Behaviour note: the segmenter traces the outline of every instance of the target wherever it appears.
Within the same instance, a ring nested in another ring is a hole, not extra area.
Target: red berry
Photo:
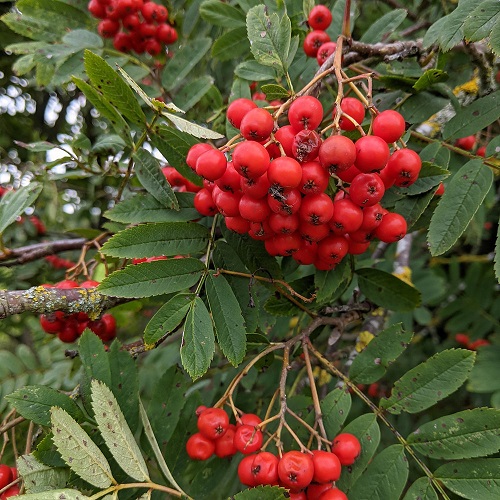
[[[291,125],[287,125],[280,127],[274,134],[274,139],[280,143],[286,155],[286,156],[293,157],[293,143],[295,138],[296,132]]]
[[[336,48],[336,43],[331,41],[329,42],[323,43],[319,48],[317,52],[316,57],[319,66],[320,66],[335,52]]]
[[[358,439],[353,435],[349,433],[342,433],[337,435],[333,442],[332,448],[332,452],[338,457],[342,465],[352,465],[361,453],[361,445]]]
[[[256,430],[254,426],[248,425],[242,425],[236,428],[234,439],[234,445],[241,453],[245,454],[249,454],[254,452],[258,450],[262,446],[263,440],[263,435],[260,430]]]
[[[234,167],[238,173],[244,177],[252,179],[257,179],[267,171],[270,161],[269,153],[264,146],[254,141],[243,141],[236,146],[233,152],[232,157]]]
[[[403,117],[399,112],[392,110],[386,110],[376,116],[373,121],[373,135],[380,137],[387,143],[391,143],[395,142],[401,138],[405,131],[406,125]]]
[[[375,230],[380,224],[383,217],[388,211],[381,206],[378,202],[377,204],[364,208],[362,212],[363,216],[362,225],[361,223],[360,229],[364,230],[371,231]]]
[[[76,281],[72,280],[63,280],[55,285],[55,288],[62,289],[68,289],[77,288],[79,285]]]
[[[332,483],[324,483],[320,484],[314,483],[312,483],[308,486],[307,491],[307,500],[318,500],[323,493],[329,490],[333,487]]]
[[[324,193],[318,193],[305,196],[302,201],[299,211],[299,215],[300,219],[314,225],[325,224],[331,219],[334,209],[333,203],[330,197]]]
[[[116,321],[115,317],[111,314],[104,314],[101,319],[104,324],[105,328],[103,333],[99,336],[103,342],[107,342],[113,340],[116,336]]]
[[[20,489],[18,485],[14,485],[8,489],[0,495],[0,500],[4,500],[11,497],[16,496],[20,494]]]
[[[225,155],[217,149],[211,149],[201,154],[196,161],[196,173],[207,180],[214,181],[223,175],[227,167],[227,161]]]
[[[88,10],[92,16],[100,19],[104,19],[106,16],[106,9],[105,5],[101,3],[97,0],[91,0],[88,4]]]
[[[264,452],[257,453],[254,457],[251,466],[252,475],[254,476],[254,481],[255,485],[278,485],[278,467],[279,461],[278,457],[269,452]]]
[[[330,232],[329,225],[325,224],[313,225],[308,222],[302,221],[299,227],[299,232],[302,238],[309,242],[318,242],[322,240],[328,236]]]
[[[254,476],[252,472],[252,464],[254,459],[254,455],[248,455],[243,458],[238,465],[238,471],[237,471],[240,482],[245,485],[251,487],[256,486],[255,480]]]
[[[301,247],[302,239],[299,233],[295,232],[288,234],[278,234],[273,237],[274,252],[278,255],[283,256],[289,256],[294,254]]]
[[[239,204],[239,210],[241,217],[251,222],[262,222],[267,219],[271,211],[271,209],[265,198],[254,198],[248,195],[244,194],[241,198]]]
[[[375,236],[382,241],[386,243],[392,243],[400,240],[406,235],[407,229],[407,224],[405,219],[399,214],[391,212],[387,212],[383,217],[381,222],[375,230]]]
[[[362,102],[355,98],[349,97],[345,97],[341,102],[340,109],[341,107],[342,112],[348,115],[356,121],[359,125],[363,122],[365,115],[365,108]],[[342,116],[339,121],[340,129],[348,131],[355,130],[356,126],[348,117]],[[335,109],[334,112],[335,115]]]
[[[0,489],[2,489],[13,481],[13,476],[11,468],[8,465],[4,464],[0,464]]]
[[[356,158],[354,163],[359,170],[366,173],[378,171],[384,168],[388,161],[390,156],[390,151],[386,142],[378,136],[363,136],[355,142],[356,152]]]
[[[272,187],[273,186],[278,186],[287,189],[292,189],[298,187],[302,178],[302,169],[300,164],[295,159],[284,156],[275,159],[270,162],[267,172],[268,179]]]
[[[67,343],[71,343],[77,340],[79,336],[78,326],[77,321],[67,320],[60,331],[57,333],[58,337],[62,342]]]
[[[341,235],[356,231],[360,228],[363,221],[363,212],[359,206],[354,203],[348,198],[337,200],[333,203],[333,215],[329,222],[329,226],[334,234]]]
[[[290,124],[296,132],[298,132],[305,129],[312,130],[316,129],[320,124],[323,118],[323,108],[321,102],[316,98],[312,96],[301,96],[291,103],[288,113],[288,117]]]
[[[352,201],[362,207],[366,207],[377,204],[382,198],[385,192],[385,188],[380,176],[374,173],[361,173],[354,178],[349,189],[349,194]]]
[[[278,213],[273,213],[269,215],[268,221],[271,228],[276,234],[290,234],[298,230],[300,221],[298,214],[286,215]]]
[[[178,34],[175,28],[167,24],[161,24],[157,27],[155,36],[158,41],[163,43],[167,45],[170,45],[176,42],[178,38]]]
[[[196,163],[200,155],[210,150],[215,149],[210,144],[206,143],[199,143],[192,146],[189,150],[186,157],[186,163],[192,170],[196,170]]]
[[[160,23],[164,22],[168,16],[168,11],[163,5],[159,5],[153,2],[147,2],[142,6],[141,11],[142,15],[146,21],[151,22],[156,21],[154,22]]]
[[[301,244],[299,248],[292,256],[295,261],[302,265],[309,265],[313,263],[315,259],[317,250],[317,243],[308,241],[303,238]]]
[[[470,136],[463,137],[456,140],[455,145],[460,148],[468,151],[472,150],[475,144],[476,139],[474,135],[470,135]]]
[[[302,178],[299,187],[301,193],[306,195],[311,194],[315,194],[324,192],[328,186],[329,182],[329,176],[327,170],[323,168],[319,162],[315,161],[302,163]]]
[[[231,102],[228,107],[226,114],[227,118],[234,127],[239,129],[243,118],[249,111],[258,107],[256,103],[250,99],[244,98],[240,98]]]
[[[302,199],[299,189],[276,189],[270,188],[270,192],[267,197],[267,201],[270,208],[273,212],[288,215],[298,212]]]
[[[240,423],[237,425],[245,425],[258,426],[262,421],[262,419],[258,416],[257,415],[252,413],[247,413],[249,414],[242,414],[240,417]]]
[[[239,193],[234,193],[226,191],[222,191],[217,185],[212,192],[212,197],[217,207],[219,212],[225,217],[235,217],[240,216],[239,205],[241,194]]]
[[[292,152],[294,157],[301,163],[313,160],[318,156],[319,151],[322,141],[320,136],[315,130],[302,130],[296,134],[292,146]]]
[[[356,147],[352,140],[342,135],[335,135],[326,139],[322,144],[319,151],[319,160],[322,166],[328,170],[332,174],[349,169],[356,159]]]
[[[200,433],[195,433],[190,437],[186,443],[186,450],[189,457],[194,460],[206,460],[214,454],[215,450],[215,442],[207,438]]]
[[[280,483],[285,487],[296,491],[307,487],[312,481],[314,473],[314,465],[312,455],[299,452],[299,451],[292,450],[283,454],[278,465],[278,471]]]
[[[207,216],[214,216],[218,211],[216,206],[213,200],[211,192],[207,189],[203,188],[195,194],[194,201],[194,206],[198,212],[202,215]]]
[[[62,321],[53,315],[45,315],[41,314],[39,320],[40,320],[40,324],[43,330],[47,333],[54,334],[58,333],[62,329],[64,325],[63,321]]]
[[[305,54],[309,57],[316,57],[319,49],[323,44],[331,41],[330,37],[325,31],[321,30],[314,30],[309,33],[306,36],[303,43],[303,47]]]
[[[319,498],[319,500],[348,500],[348,498],[344,492],[335,487],[333,487],[333,488],[323,493]]]
[[[214,440],[223,436],[226,432],[229,426],[229,418],[226,412],[220,408],[207,408],[198,416],[197,426],[200,433],[206,438]]]
[[[341,470],[341,464],[337,456],[330,452],[319,450],[314,450],[312,458],[314,465],[314,472],[313,481],[320,483],[324,483],[336,481],[340,478]]]
[[[486,146],[482,146],[477,149],[476,154],[478,156],[485,157],[486,153]]]
[[[308,19],[308,23],[311,28],[315,30],[326,30],[330,25],[332,21],[332,14],[330,10],[324,5],[316,5],[309,14]]]
[[[119,32],[114,36],[113,41],[113,45],[115,49],[119,51],[124,53],[129,52],[132,48],[133,44],[132,39],[127,33]]]
[[[255,179],[246,178],[241,176],[240,183],[241,191],[251,197],[256,198],[262,198],[267,196],[270,185],[267,175],[267,173],[265,173]]]
[[[234,445],[234,436],[236,428],[235,424],[230,424],[225,434],[221,437],[215,440],[215,455],[221,458],[229,457],[234,455],[238,451]]]
[[[274,120],[271,114],[266,110],[262,108],[256,108],[247,112],[241,120],[240,131],[244,138],[250,141],[265,141],[270,135],[274,128]]]
[[[394,185],[401,187],[408,187],[416,181],[420,172],[422,164],[420,157],[416,152],[407,148],[405,148],[394,152],[387,163],[387,171],[394,179]]]
[[[119,22],[109,19],[103,19],[98,25],[98,32],[102,37],[107,38],[113,38],[118,32],[120,27]]]
[[[348,243],[345,237],[340,235],[331,235],[322,239],[318,244],[317,253],[317,257],[321,260],[328,263],[337,264],[344,258],[348,251]]]

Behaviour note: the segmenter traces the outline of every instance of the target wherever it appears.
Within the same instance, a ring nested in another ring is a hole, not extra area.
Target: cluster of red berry
[[[455,341],[470,350],[476,350],[478,347],[490,345],[490,342],[486,339],[477,339],[471,342],[469,335],[463,333],[459,333],[455,335]]]
[[[476,145],[476,135],[468,135],[470,136],[461,137],[455,141],[455,146],[456,146],[467,151],[472,151]],[[476,155],[483,157],[485,157],[486,151],[486,147],[487,146],[483,145],[477,148]]]
[[[331,54],[335,53],[336,47],[336,43],[331,41],[330,37],[325,31],[330,25],[332,21],[332,12],[324,5],[316,5],[311,11],[308,17],[308,25],[313,29],[306,36],[303,43],[303,47],[304,51],[307,56],[316,58],[319,65],[321,66]]]
[[[0,490],[4,489],[10,484],[16,480],[18,476],[17,468],[9,466],[5,464],[0,464]],[[19,487],[16,483],[0,494],[0,500],[4,500],[14,496],[19,495],[20,491]]]
[[[340,478],[342,466],[352,465],[361,452],[360,442],[354,435],[347,433],[340,434],[333,440],[331,451],[316,450],[306,453],[298,451],[288,451],[280,457],[265,451],[259,451],[263,442],[263,435],[259,427],[262,421],[256,414],[242,414],[236,425],[230,423],[228,415],[223,409],[200,406],[196,411],[198,432],[190,437],[186,444],[186,450],[190,458],[196,460],[206,460],[215,454],[219,458],[231,457],[239,451],[245,456],[238,465],[238,476],[243,484],[250,487],[262,485],[279,485],[290,490],[290,498],[294,500],[347,500],[347,496],[333,484]]]
[[[174,167],[168,166],[162,167],[162,171],[165,177],[169,183],[171,187],[176,188],[176,191],[181,192],[192,192],[196,193],[202,188],[195,184],[190,181],[177,171]]]
[[[249,99],[241,98],[232,102],[227,109],[227,119],[242,133],[243,141],[216,149],[209,143],[198,143],[188,150],[186,162],[199,175],[204,178],[204,188],[195,194],[194,207],[203,215],[212,216],[219,212],[225,217],[226,226],[233,231],[264,241],[266,249],[273,256],[292,256],[299,264],[313,264],[320,270],[331,270],[348,254],[361,254],[367,250],[373,237],[391,244],[406,235],[407,225],[403,217],[382,207],[380,203],[386,189],[393,185],[405,188],[415,182],[421,169],[421,159],[415,151],[395,146],[392,155],[388,144],[397,142],[405,131],[405,122],[400,113],[390,110],[380,112],[372,121],[372,135],[364,135],[355,141],[343,135],[332,135],[323,140],[316,129],[323,120],[323,106],[316,97],[301,96],[291,103],[288,112],[288,124],[277,128],[272,115]],[[342,130],[359,129],[365,115],[365,107],[358,99],[345,97],[340,104],[342,115],[339,125]],[[327,192],[331,176],[337,179],[339,189],[333,198]],[[232,150],[231,162],[226,156]]]
[[[92,331],[104,342],[110,341],[114,339],[116,335],[116,321],[113,315],[109,313],[103,314],[101,318],[96,320],[91,320],[85,312],[67,314],[61,311],[57,311],[54,313],[40,316],[40,323],[43,330],[47,333],[52,334],[56,334],[62,342],[69,343],[75,342],[87,327]],[[88,280],[81,283],[71,280],[63,280],[55,285],[47,284],[42,285],[47,288],[70,289],[79,287],[84,288],[92,288],[98,286],[99,282],[92,280]]]
[[[49,255],[45,257],[45,259],[53,268],[58,269],[69,269],[75,266],[75,263],[67,259],[64,259],[56,255]]]
[[[177,42],[178,34],[174,27],[167,23],[168,11],[165,6],[157,4],[149,0],[89,0],[88,9],[91,15],[101,20],[98,26],[98,33],[105,38],[113,38],[114,47],[121,52],[129,52],[133,50],[138,54],[147,53],[154,56],[159,54],[162,49],[162,44],[169,45]]]

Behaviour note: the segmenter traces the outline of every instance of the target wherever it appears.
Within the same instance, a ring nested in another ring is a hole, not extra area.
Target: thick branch
[[[55,254],[69,250],[81,249],[83,245],[88,241],[84,238],[77,238],[73,239],[67,239],[43,242],[8,250],[7,252],[0,254],[0,261],[9,261],[4,265],[17,265],[36,260],[46,256]]]
[[[58,311],[69,313],[86,312],[91,319],[96,319],[106,310],[121,303],[129,301],[130,299],[111,297],[99,293],[96,288],[78,288],[68,289],[46,288],[42,286],[37,286],[24,291],[18,291],[0,290],[0,319],[4,319],[15,314],[19,314],[25,312],[29,312],[37,314],[49,314]]]
[[[345,59],[349,57],[350,52],[355,52],[358,56],[362,56],[363,59],[372,57],[381,58],[387,62],[393,60],[401,60],[407,57],[419,56],[422,50],[422,44],[420,40],[412,41],[400,41],[392,43],[385,43],[369,44],[357,41],[352,41],[350,45],[348,53],[345,57]]]

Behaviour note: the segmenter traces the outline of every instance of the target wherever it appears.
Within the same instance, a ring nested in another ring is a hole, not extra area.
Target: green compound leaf
[[[434,477],[445,485],[444,486],[461,497],[471,500],[497,500],[500,496],[500,458],[479,458],[468,460],[448,463],[438,468],[434,473]]]
[[[323,417],[323,421],[327,435],[328,436],[333,437],[340,433],[342,427],[349,414],[352,402],[351,396],[349,392],[343,388],[336,388],[320,401],[321,412]]]
[[[384,35],[390,34],[395,31],[407,16],[407,11],[404,9],[395,9],[381,17],[370,26],[365,32],[360,39],[361,42],[368,43],[374,43],[381,42]]]
[[[448,184],[431,219],[429,227],[428,238],[431,254],[435,256],[440,255],[450,249],[464,232],[487,194],[493,182],[493,174],[490,168],[484,165],[481,160],[471,160],[464,165],[454,176]]]
[[[215,338],[212,321],[209,313],[203,301],[198,296],[191,304],[184,326],[180,350],[181,360],[184,367],[189,374],[194,379],[199,378],[208,370],[215,351]]]
[[[368,268],[364,268],[356,271],[360,289],[367,298],[380,306],[396,311],[411,311],[420,305],[421,301],[421,294],[417,289],[391,274],[380,270]]]
[[[408,228],[411,229],[416,224],[431,202],[433,200],[435,189],[433,189],[423,194],[412,196],[406,196],[396,202],[394,211],[403,216],[407,222]]]
[[[234,60],[235,58],[249,52],[250,46],[247,37],[247,31],[245,26],[233,29],[225,33],[214,42],[211,52],[212,57],[224,61]]]
[[[113,478],[109,464],[106,458],[89,436],[67,412],[60,408],[53,407],[51,411],[51,417],[53,436],[53,441],[57,449],[68,466],[83,479],[94,486],[102,489],[106,488],[116,481]]]
[[[87,500],[91,498],[84,495],[76,490],[70,489],[59,489],[55,490],[33,493],[22,495],[22,500],[62,500],[60,499],[69,500]]]
[[[398,444],[390,446],[377,455],[368,466],[363,474],[362,479],[357,481],[349,492],[349,496],[358,500],[372,500],[399,499],[407,482],[409,471],[408,461],[405,455],[403,446]]]
[[[161,169],[159,161],[150,153],[144,149],[140,149],[133,156],[135,163],[135,172],[139,180],[145,189],[167,208],[179,210],[177,199],[171,187]]]
[[[92,380],[91,386],[92,402],[92,407],[94,411],[94,417],[96,421],[100,432],[109,450],[120,467],[131,477],[139,481],[149,481],[149,476],[146,464],[139,448],[112,391],[104,384],[96,380]]]
[[[213,271],[208,274],[205,286],[208,301],[217,336],[218,343],[223,353],[233,366],[238,366],[243,360],[246,350],[246,335],[245,324],[238,301],[234,293],[229,284],[223,275],[216,275]]]
[[[476,408],[471,410],[467,410],[443,417],[422,425],[418,429],[408,436],[408,441],[417,452],[434,459],[453,460],[467,458],[483,457],[497,452],[500,448],[500,410],[489,408]]]
[[[316,301],[319,303],[325,303],[332,300],[335,293],[339,291],[344,283],[348,282],[352,276],[351,266],[347,259],[345,259],[332,270],[326,271],[316,270],[314,277],[314,282],[316,290]]]
[[[124,116],[133,123],[142,127],[146,122],[146,118],[132,90],[129,86],[119,75],[104,59],[88,50],[85,50],[84,57],[84,65],[87,74],[93,87],[103,94],[108,103],[114,107]]]
[[[463,28],[464,34],[467,41],[478,41],[488,37],[493,29],[500,21],[500,10],[497,0],[485,0],[480,3],[468,16],[465,20]]]
[[[274,84],[267,84],[261,86],[261,90],[265,93],[267,99],[270,101],[274,99],[288,99],[290,96],[290,92],[280,85]]]
[[[170,256],[194,254],[204,249],[208,242],[209,234],[208,229],[196,223],[184,222],[167,222],[139,225],[119,232],[107,241],[100,251],[106,255],[124,258],[138,258],[160,256]]]
[[[130,298],[148,297],[163,294],[177,292],[191,287],[199,280],[205,267],[199,260],[191,258],[162,260],[127,266],[125,269],[114,272],[102,281],[99,287],[99,291],[106,295]]]
[[[443,131],[443,137],[446,141],[474,134],[493,123],[500,118],[500,91],[496,91],[484,97],[479,98],[469,105],[460,109],[454,117],[445,124]]]
[[[276,71],[272,67],[261,64],[259,62],[250,60],[251,61],[245,61],[239,64],[235,69],[235,75],[240,78],[251,81],[261,81],[274,80],[276,77]]]
[[[351,422],[341,431],[353,434],[358,438],[361,444],[361,453],[354,464],[351,466],[344,468],[340,479],[336,482],[336,486],[350,497],[349,492],[357,482],[363,482],[364,472],[374,455],[380,442],[380,430],[377,421],[377,417],[373,414],[364,414]],[[332,439],[336,436],[331,436]]]
[[[0,199],[0,234],[22,214],[26,208],[33,204],[38,197],[42,190],[43,186],[37,182],[33,182],[16,190],[7,191]]]
[[[64,409],[70,415],[77,420],[83,420],[84,416],[79,406],[69,396],[47,386],[37,385],[32,385],[23,387],[5,397],[6,400],[10,402],[23,417],[39,425],[50,426],[51,421],[50,416],[50,410],[52,406],[57,406]]]
[[[428,477],[421,477],[415,481],[407,491],[405,496],[404,496],[403,500],[438,500],[438,496],[432,485],[432,483]]]
[[[163,305],[155,314],[146,326],[144,333],[144,341],[147,346],[152,346],[163,337],[170,333],[179,326],[186,316],[190,308],[195,296],[192,294],[184,294],[182,293],[175,296]]]
[[[289,18],[285,13],[281,19],[276,12],[268,15],[267,8],[263,5],[257,5],[248,11],[246,19],[248,38],[250,41],[251,51],[254,56],[256,61],[263,65],[272,67],[281,74],[287,73],[288,68],[288,56],[290,48],[291,38],[291,23]]]
[[[180,210],[174,210],[167,208],[157,200],[149,193],[139,193],[129,198],[125,199],[121,201],[112,208],[104,213],[105,217],[112,221],[128,224],[132,224],[152,222],[184,222],[191,221],[199,217],[199,213],[193,206],[193,193],[175,193]]]
[[[417,413],[426,409],[453,393],[464,383],[473,366],[475,358],[475,352],[463,349],[449,349],[436,354],[424,362],[409,371],[395,383],[389,398],[381,400],[380,407],[394,414],[398,414],[402,412]]]
[[[394,362],[404,351],[408,346],[413,336],[413,332],[405,332],[400,323],[391,326],[379,333],[376,337],[371,340],[367,346],[354,360],[349,370],[349,375],[350,379],[358,383],[369,384],[376,382],[384,375],[390,364]]]
[[[199,10],[201,17],[208,22],[214,25],[220,26],[224,28],[236,28],[245,26],[245,15],[242,10],[231,5],[223,3],[218,0],[206,0],[200,5]]]
[[[65,468],[49,466],[38,461],[32,454],[19,456],[16,463],[19,474],[22,478],[26,492],[30,494],[46,492],[46,491],[64,487],[67,483],[69,476],[69,471]]]

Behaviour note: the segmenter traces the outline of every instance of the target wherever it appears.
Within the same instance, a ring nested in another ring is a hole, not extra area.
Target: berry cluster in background
[[[336,134],[325,137],[332,126],[328,125],[321,133],[316,130],[324,120],[324,110],[321,102],[313,96],[301,96],[293,101],[288,110],[288,124],[277,125],[274,116],[251,100],[244,98],[236,99],[227,108],[227,119],[242,133],[218,149],[207,143],[199,143],[190,148],[185,162],[204,179],[204,188],[196,193],[194,203],[197,210],[204,216],[223,215],[228,229],[264,241],[267,252],[274,256],[291,256],[300,264],[313,264],[319,270],[331,270],[348,254],[363,254],[375,238],[387,243],[396,242],[406,235],[407,223],[401,215],[387,210],[381,204],[385,191],[392,186],[407,187],[416,182],[421,168],[421,160],[416,152],[396,144],[405,131],[405,119],[396,111],[388,110],[374,115],[370,135],[366,135],[360,125],[365,117],[365,105],[354,97],[344,97],[338,110],[333,111],[334,122],[337,115],[339,129],[345,131],[357,130],[363,135],[355,141],[344,135]]]
[[[347,500],[347,496],[334,485],[340,477],[343,466],[351,466],[361,454],[361,444],[354,435],[347,433],[338,434],[329,447],[331,451],[319,450],[287,451],[279,456],[267,451],[260,451],[263,446],[263,422],[256,414],[242,414],[238,416],[236,424],[231,424],[228,414],[221,408],[200,406],[196,411],[198,432],[192,435],[186,443],[186,450],[189,457],[194,460],[206,460],[215,455],[220,458],[230,457],[239,452],[244,455],[238,466],[238,475],[242,484],[251,487],[262,485],[278,485],[288,489],[292,500]]]
[[[104,38],[112,38],[115,49],[122,52],[129,52],[133,51],[138,54],[147,53],[153,56],[160,54],[163,45],[170,45],[176,42],[178,37],[176,29],[168,23],[168,11],[166,7],[148,0],[89,0],[88,9],[91,15],[101,20],[98,26],[98,32]]]
[[[331,41],[330,37],[325,31],[330,25],[332,21],[332,13],[325,5],[316,5],[311,11],[308,17],[308,25],[313,29],[306,36],[303,43],[303,50],[308,57],[315,58],[320,66],[325,62],[327,58],[335,52],[336,48],[336,43]]]
[[[51,314],[40,316],[40,323],[43,330],[48,334],[57,335],[62,342],[69,343],[75,342],[83,332],[87,328],[96,334],[104,343],[113,340],[116,336],[116,321],[113,315],[109,313],[103,314],[101,318],[92,321],[85,312],[67,314],[61,311],[57,311]],[[99,285],[99,282],[92,280],[88,280],[81,283],[71,280],[63,280],[55,285],[47,284],[42,285],[46,288],[71,289],[79,287],[82,288],[93,288]]]
[[[11,467],[5,464],[0,464],[0,491],[2,490],[18,479],[17,467]],[[0,500],[5,500],[5,499],[19,495],[20,489],[17,484],[13,484],[0,494]]]

